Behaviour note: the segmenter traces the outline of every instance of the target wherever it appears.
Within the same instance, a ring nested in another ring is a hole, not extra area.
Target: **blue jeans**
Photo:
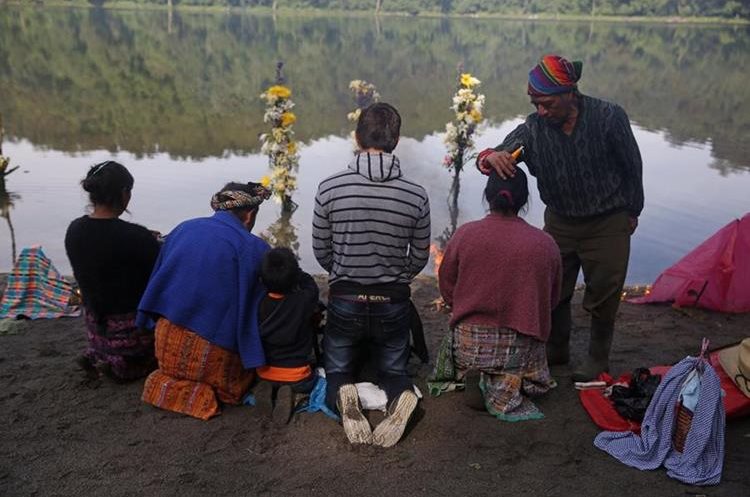
[[[323,343],[327,383],[326,402],[331,409],[336,410],[336,400],[339,387],[355,381],[355,372],[361,364],[357,364],[360,348],[368,344],[377,369],[379,385],[386,393],[389,403],[403,392],[414,387],[406,369],[410,355],[410,325],[411,309],[408,301],[389,302],[352,301],[334,295],[329,298],[327,321]]]

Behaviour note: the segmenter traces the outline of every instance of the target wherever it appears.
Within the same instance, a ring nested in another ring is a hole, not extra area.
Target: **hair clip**
[[[96,167],[96,168],[89,176],[89,177],[93,177],[94,176],[98,173],[106,166],[112,162],[113,161],[106,161],[101,163]]]

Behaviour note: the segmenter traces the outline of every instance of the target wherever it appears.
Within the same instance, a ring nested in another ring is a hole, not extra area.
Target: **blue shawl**
[[[212,217],[188,220],[179,225],[169,234],[157,260],[148,284],[138,308],[137,324],[143,326],[154,317],[163,316],[173,323],[187,328],[210,342],[239,354],[245,368],[252,368],[266,364],[257,321],[258,307],[265,291],[259,279],[260,264],[264,254],[270,247],[265,241],[250,233],[232,213],[218,210]]]

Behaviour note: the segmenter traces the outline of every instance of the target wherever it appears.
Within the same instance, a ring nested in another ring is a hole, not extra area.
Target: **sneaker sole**
[[[373,444],[386,448],[394,446],[402,437],[409,420],[415,409],[418,402],[417,396],[412,392],[407,391],[401,394],[397,401],[392,413],[390,414],[377,426],[373,435]]]
[[[371,444],[373,437],[372,431],[369,423],[363,414],[360,409],[358,393],[354,385],[349,384],[341,386],[338,393],[339,403],[339,407],[341,414],[343,427],[350,444]]]

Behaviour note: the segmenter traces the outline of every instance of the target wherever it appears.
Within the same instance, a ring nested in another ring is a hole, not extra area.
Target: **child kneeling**
[[[268,292],[261,302],[259,310],[260,335],[266,358],[266,365],[255,369],[261,383],[256,390],[257,402],[265,402],[270,395],[273,421],[286,424],[291,418],[297,395],[309,393],[314,386],[316,377],[311,366],[311,355],[315,333],[313,317],[317,310],[319,290],[313,278],[301,270],[293,252],[287,248],[275,248],[266,253],[261,266],[261,279]],[[262,391],[268,388],[263,384],[271,384],[270,394]]]

